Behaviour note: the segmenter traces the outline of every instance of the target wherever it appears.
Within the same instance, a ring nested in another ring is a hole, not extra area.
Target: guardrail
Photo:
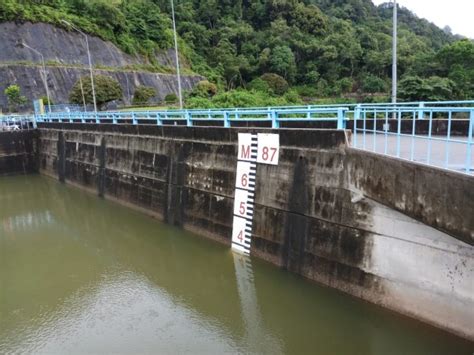
[[[180,122],[192,127],[196,123],[201,121],[210,122],[219,122],[225,127],[231,127],[233,123],[240,122],[271,122],[271,128],[279,128],[281,122],[298,122],[313,121],[336,122],[337,129],[345,129],[346,115],[348,108],[342,107],[303,108],[297,107],[295,108],[270,108],[260,109],[251,108],[227,110],[187,110],[153,111],[123,112],[101,112],[95,113],[91,112],[59,113],[54,113],[36,116],[37,122],[57,122],[80,123],[111,123],[115,124],[122,123],[129,123],[133,124],[148,123],[160,125]]]
[[[36,121],[34,116],[26,115],[11,115],[9,116],[0,116],[0,132],[9,131],[27,130],[36,128]]]
[[[423,105],[417,107],[401,106],[357,106],[354,110],[353,125],[353,147],[433,166],[439,167],[472,175],[474,171],[474,143],[473,139],[474,129],[474,106],[468,107],[453,107],[440,105],[429,107]]]
[[[104,112],[59,112],[36,116],[31,126],[35,127],[35,122],[91,123],[128,124],[185,125],[190,126],[201,125],[230,127],[262,123],[268,127],[279,128],[282,124],[286,127],[295,123],[300,123],[299,127],[305,127],[328,122],[338,129],[349,129],[353,131],[352,143],[353,147],[433,166],[470,174],[474,173],[473,133],[474,129],[474,100],[425,103],[375,104],[272,107],[259,108],[207,109],[123,112],[118,111]],[[31,121],[33,117],[26,117]]]

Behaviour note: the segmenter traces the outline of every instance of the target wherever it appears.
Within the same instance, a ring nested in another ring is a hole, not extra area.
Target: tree
[[[94,75],[94,84],[96,96],[96,101],[99,108],[108,102],[116,100],[121,100],[123,95],[121,86],[116,80],[110,77],[102,75]],[[89,75],[82,78],[82,83],[85,101],[88,105],[93,103],[92,87]],[[83,99],[81,90],[80,81],[78,80],[73,87],[69,96],[70,103],[83,104]]]
[[[378,93],[385,92],[387,89],[387,85],[386,81],[379,77],[374,75],[367,75],[363,78],[362,85],[362,90],[367,93]]]
[[[137,86],[134,93],[133,100],[133,104],[136,105],[140,105],[147,104],[152,97],[156,96],[156,91],[153,87],[143,86]]]
[[[289,87],[288,83],[284,78],[277,74],[273,73],[265,73],[259,78],[267,84],[269,88],[274,94],[278,95],[282,95],[287,91]]]
[[[434,76],[427,79],[424,79],[417,76],[406,76],[399,82],[399,97],[407,101],[436,101],[449,100],[453,98],[453,93],[455,88],[455,84],[451,79]]]
[[[18,107],[26,103],[27,101],[26,97],[21,95],[21,90],[19,86],[15,84],[8,86],[4,91],[4,93],[7,97],[10,111],[14,111],[14,110],[18,109]]]
[[[278,74],[282,76],[287,80],[292,81],[296,73],[296,68],[295,57],[291,49],[287,46],[276,46],[272,51],[270,59],[270,66],[273,71]]]
[[[198,83],[191,94],[191,96],[197,96],[201,97],[208,98],[215,96],[217,93],[217,86],[214,84],[206,80],[203,80],[199,82]]]
[[[437,73],[441,76],[449,77],[456,85],[457,97],[468,99],[474,97],[474,42],[466,39],[455,42],[442,48],[436,56],[439,68]]]

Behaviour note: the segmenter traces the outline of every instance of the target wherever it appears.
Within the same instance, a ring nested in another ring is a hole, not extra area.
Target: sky
[[[436,24],[438,27],[443,28],[448,25],[454,34],[459,34],[474,39],[474,0],[398,0],[399,5],[407,8],[417,15],[419,17],[424,18]],[[386,2],[390,0],[372,0],[377,5]]]

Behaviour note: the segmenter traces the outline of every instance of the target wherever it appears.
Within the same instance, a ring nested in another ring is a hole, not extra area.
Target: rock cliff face
[[[53,61],[54,65],[47,65],[48,79],[48,85],[52,99],[56,103],[67,103],[70,90],[79,77],[88,74],[88,61],[84,38],[81,34],[60,29],[48,24],[38,23],[28,23],[18,24],[10,22],[0,23],[0,106],[5,112],[7,105],[4,89],[11,84],[18,84],[29,101],[46,95],[44,85],[41,78],[41,57],[33,52],[17,44],[23,41],[43,54],[46,62]],[[112,43],[106,42],[96,37],[88,37],[93,64],[109,67],[115,67],[114,71],[96,69],[94,73],[112,76],[120,82],[124,95],[123,99],[124,103],[130,103],[136,86],[145,85],[154,87],[158,93],[157,99],[162,99],[169,93],[173,92],[177,93],[177,81],[175,75],[153,73],[142,71],[124,71],[120,68],[128,65],[145,64],[145,60],[138,56],[132,56],[124,53]],[[173,67],[175,62],[172,49],[155,55],[157,62],[164,66]],[[186,76],[182,77],[183,90],[190,90],[202,78],[198,76]],[[33,107],[29,103],[28,108]]]

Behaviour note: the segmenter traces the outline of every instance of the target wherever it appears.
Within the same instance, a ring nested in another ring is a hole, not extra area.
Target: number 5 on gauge
[[[244,190],[238,189],[235,190],[234,211],[234,215],[243,217],[247,217],[248,207],[249,196],[249,192]]]

